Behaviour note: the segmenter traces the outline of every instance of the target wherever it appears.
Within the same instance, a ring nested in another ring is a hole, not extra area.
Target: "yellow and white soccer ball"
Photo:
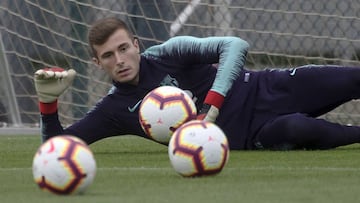
[[[223,169],[227,162],[229,157],[229,145],[226,137],[223,131],[215,124],[210,122],[199,120],[194,120],[186,123],[176,130],[170,140],[168,148],[168,153],[171,164],[177,173],[185,177],[205,176],[218,174]]]
[[[78,138],[68,135],[64,135],[51,138],[42,144],[38,149],[33,159],[32,167],[34,180],[41,190],[47,191],[51,193],[62,195],[75,194],[84,193],[87,188],[92,184],[96,173],[96,162],[92,152],[85,142]]]
[[[171,137],[175,130],[188,121],[195,119],[197,115],[197,110],[195,105],[190,96],[183,90],[179,88],[171,86],[161,86],[156,88],[150,92],[144,97],[142,102],[139,108],[139,121],[144,132],[151,138],[156,141],[160,143],[168,144]]]

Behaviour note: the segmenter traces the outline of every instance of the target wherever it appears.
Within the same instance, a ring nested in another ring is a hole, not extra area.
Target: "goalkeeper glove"
[[[215,122],[217,117],[219,114],[219,110],[221,107],[224,100],[224,96],[216,92],[210,90],[207,95],[204,102],[203,106],[199,113],[197,117],[198,120],[202,120],[210,122]]]
[[[48,68],[37,70],[34,77],[35,87],[38,96],[39,102],[40,112],[47,114],[54,113],[57,109],[57,100],[60,95],[71,85],[76,75],[76,71],[72,69],[67,71],[61,68],[54,67],[52,68]]]

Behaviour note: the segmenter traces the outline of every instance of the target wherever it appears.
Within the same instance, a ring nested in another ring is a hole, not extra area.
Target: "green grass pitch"
[[[90,146],[95,155],[98,168],[94,182],[83,195],[69,196],[59,196],[41,191],[33,181],[31,165],[34,154],[40,143],[40,136],[0,136],[0,202],[4,203],[61,202],[75,203],[80,202],[88,203],[93,202],[126,202],[155,203],[168,202],[174,203],[197,202],[207,203],[216,202],[277,202],[309,202],[360,202],[360,144],[353,145],[332,150],[320,151],[291,151],[287,152],[263,151],[231,151],[229,161],[221,173],[215,176],[196,178],[183,178],[173,170],[168,159],[166,147],[147,140],[132,136],[117,137],[105,139]]]

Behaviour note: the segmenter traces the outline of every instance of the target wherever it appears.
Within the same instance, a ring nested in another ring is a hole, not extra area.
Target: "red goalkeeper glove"
[[[210,122],[215,122],[219,114],[219,110],[221,107],[224,100],[224,96],[216,92],[210,90],[207,95],[204,102],[203,106],[199,113],[197,117],[198,120],[204,120]]]
[[[41,69],[36,71],[34,76],[35,88],[38,96],[40,112],[44,114],[49,114],[53,113],[57,111],[57,100],[60,95],[71,85],[76,75],[76,71],[72,69],[66,71],[66,70],[56,67],[51,68],[47,68]]]

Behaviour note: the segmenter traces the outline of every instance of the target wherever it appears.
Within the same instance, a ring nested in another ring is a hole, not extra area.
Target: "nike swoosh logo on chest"
[[[143,100],[140,100],[132,107],[129,106],[128,108],[129,112],[133,112],[138,108],[142,101]]]

